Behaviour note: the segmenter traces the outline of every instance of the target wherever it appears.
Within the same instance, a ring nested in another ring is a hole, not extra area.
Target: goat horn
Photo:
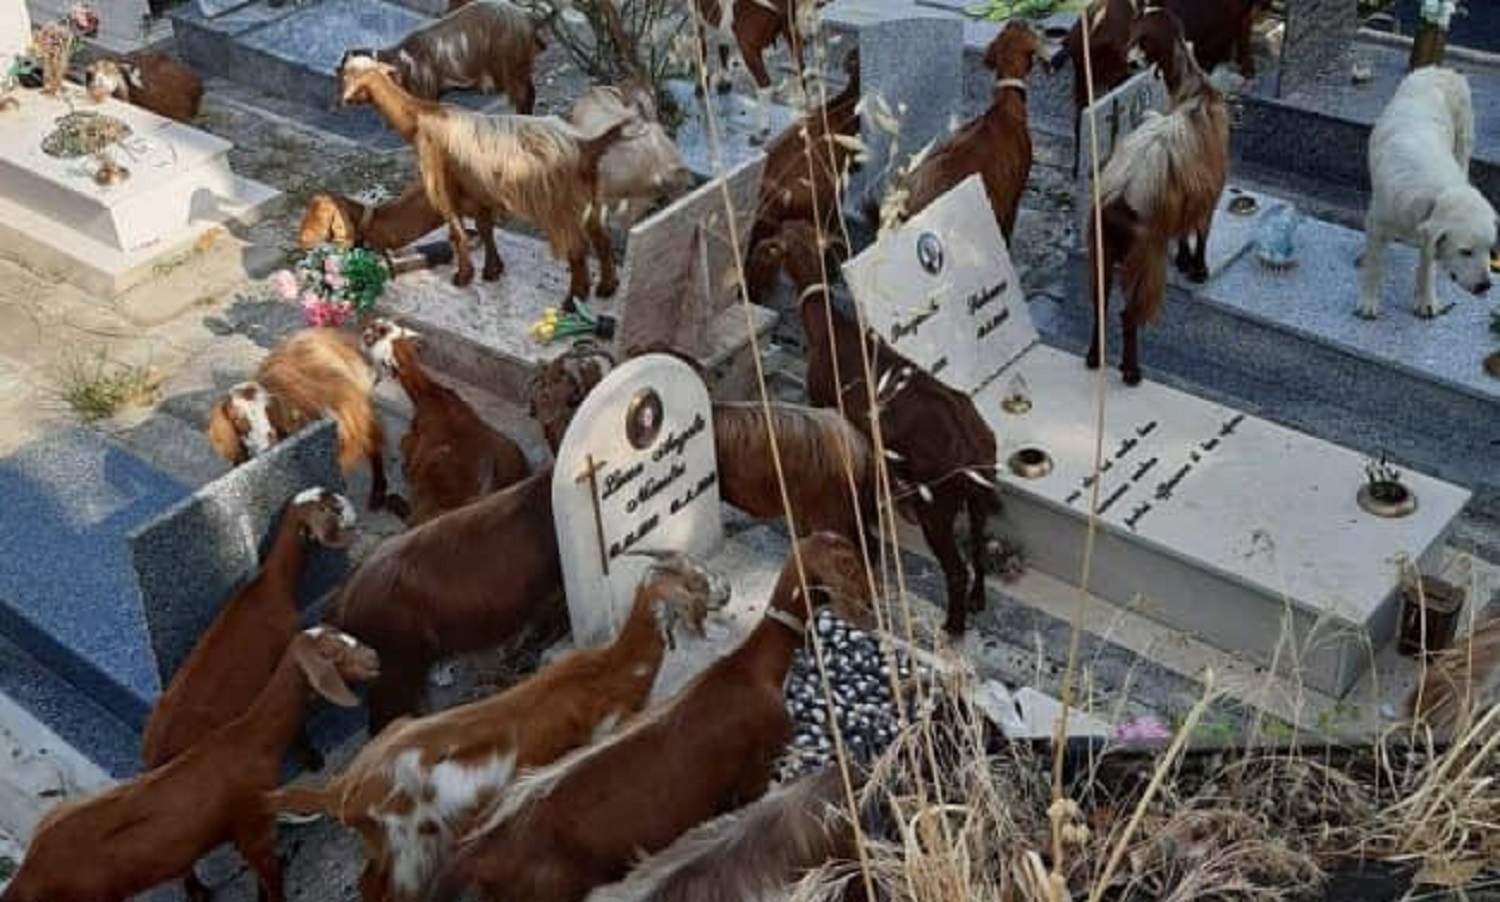
[[[966,467],[962,472],[975,482],[983,487],[993,489],[997,488],[997,484],[974,470]]]

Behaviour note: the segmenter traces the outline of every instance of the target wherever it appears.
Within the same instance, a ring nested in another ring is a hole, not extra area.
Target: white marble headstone
[[[650,559],[629,552],[671,550],[704,556],[720,545],[722,529],[711,404],[706,386],[691,368],[671,355],[649,354],[623,362],[593,389],[577,410],[557,455],[553,481],[554,510],[574,647],[596,646],[611,640],[628,615],[637,583]]]
[[[1079,218],[1078,236],[1081,245],[1087,241],[1088,226],[1092,213],[1092,178],[1091,155],[1095,146],[1090,136],[1097,134],[1098,168],[1101,174],[1119,142],[1153,112],[1164,113],[1168,111],[1170,101],[1165,84],[1154,67],[1148,67],[1130,78],[1082,111],[1079,156],[1079,176],[1075,189],[1075,210]]]
[[[31,22],[25,0],[0,0],[0,78],[10,68],[16,56],[25,52],[29,47],[31,36]]]
[[[972,396],[1002,377],[1006,369],[1039,340],[979,175],[974,175],[959,184],[906,223],[883,234],[880,240],[844,265],[845,278],[868,324],[898,351],[956,389]]]

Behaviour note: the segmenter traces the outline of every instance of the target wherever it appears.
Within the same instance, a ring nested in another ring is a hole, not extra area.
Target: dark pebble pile
[[[812,622],[822,644],[838,724],[849,756],[855,761],[868,763],[881,753],[892,742],[899,727],[890,678],[891,663],[874,636],[851,626],[828,609],[820,609]],[[810,639],[807,647],[796,652],[784,689],[786,701],[795,725],[795,733],[777,778],[786,781],[819,769],[835,759],[834,737]],[[913,676],[925,681],[930,675],[930,668],[912,662],[898,649],[892,655],[901,686],[911,685]]]

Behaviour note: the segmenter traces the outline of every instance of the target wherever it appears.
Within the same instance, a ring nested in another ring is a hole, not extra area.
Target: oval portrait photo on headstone
[[[659,434],[663,418],[662,402],[657,392],[651,389],[644,389],[632,397],[627,409],[626,427],[628,440],[634,449],[641,450],[651,445]]]
[[[942,269],[944,262],[944,253],[942,244],[937,235],[931,232],[923,232],[918,238],[916,247],[918,260],[923,269],[932,275],[937,275]]]

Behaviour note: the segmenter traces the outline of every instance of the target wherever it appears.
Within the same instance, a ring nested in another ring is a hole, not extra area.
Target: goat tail
[[[626,117],[614,123],[602,132],[592,137],[579,141],[579,147],[581,158],[581,164],[586,172],[592,173],[596,171],[599,159],[622,135],[624,129],[630,123],[631,119]]]
[[[1167,273],[1168,244],[1149,229],[1138,225],[1121,264],[1121,277],[1128,303],[1127,315],[1138,325],[1153,322],[1159,315],[1164,303]]]
[[[264,794],[262,798],[266,811],[272,814],[285,813],[305,815],[318,814],[333,816],[338,814],[338,803],[327,787],[290,785]]]

